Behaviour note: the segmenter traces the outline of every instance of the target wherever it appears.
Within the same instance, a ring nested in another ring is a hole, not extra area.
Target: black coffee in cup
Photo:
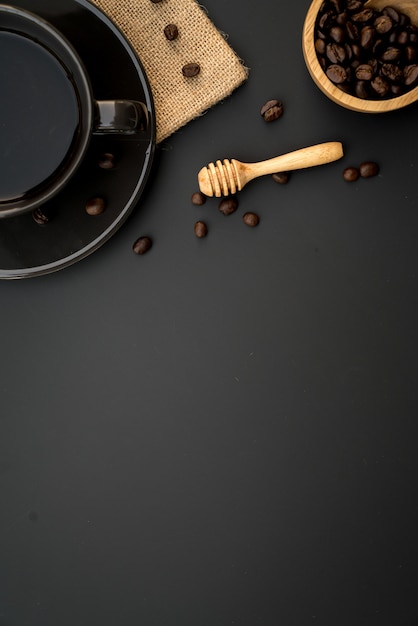
[[[58,170],[65,165],[73,148],[79,131],[80,119],[76,91],[67,70],[52,52],[39,43],[19,33],[0,31],[0,48],[1,52],[0,73],[1,96],[0,105],[0,150],[3,154],[0,181],[0,198],[2,202],[22,199],[48,183]]]
[[[93,134],[132,134],[139,141],[147,137],[148,113],[145,104],[137,101],[116,99],[101,101],[95,99],[89,77],[81,59],[72,45],[54,26],[35,14],[12,6],[0,5],[0,214],[0,218],[20,215],[46,203],[63,190],[82,162]]]

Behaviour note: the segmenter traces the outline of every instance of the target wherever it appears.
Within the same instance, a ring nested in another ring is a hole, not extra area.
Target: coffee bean
[[[347,21],[346,26],[346,32],[350,40],[354,41],[358,41],[359,37],[359,30],[357,26],[353,22],[349,21]]]
[[[380,15],[375,19],[374,24],[376,31],[380,34],[386,34],[391,31],[393,27],[393,23],[390,17],[386,15]]]
[[[373,70],[371,66],[367,64],[361,64],[356,68],[355,73],[357,79],[361,81],[368,81],[372,79],[373,75]]]
[[[383,62],[386,63],[395,63],[399,61],[402,55],[401,49],[397,47],[391,46],[389,47],[383,51],[380,57]]]
[[[391,96],[396,97],[403,94],[403,88],[401,85],[397,84],[390,84],[389,87],[389,94],[390,92]]]
[[[201,238],[203,238],[207,236],[208,230],[206,223],[202,221],[197,221],[194,226],[194,230],[196,237]]]
[[[406,63],[412,64],[417,58],[417,50],[414,46],[410,45],[406,47],[404,51]],[[404,74],[406,69],[405,67]]]
[[[416,45],[418,42],[418,27],[414,25],[415,26],[410,25],[412,26],[409,29],[410,35],[409,40],[410,38],[410,44],[416,46]]]
[[[171,41],[175,40],[178,36],[179,32],[178,33],[178,28],[175,24],[171,23],[165,26],[164,30],[164,34],[167,39],[167,40]]]
[[[199,206],[203,205],[206,201],[206,196],[202,193],[200,191],[193,193],[191,197],[191,201],[193,205]]]
[[[283,103],[276,99],[273,99],[266,102],[261,108],[260,113],[264,120],[264,121],[269,122],[275,121],[281,117],[284,111]]]
[[[182,72],[185,77],[193,77],[197,76],[200,72],[201,69],[199,64],[194,62],[193,62],[185,64],[182,68]]]
[[[376,31],[374,27],[367,25],[361,29],[360,36],[360,46],[365,50],[372,48],[375,42],[376,36]]]
[[[105,200],[101,197],[94,197],[89,200],[85,205],[85,209],[88,214],[92,216],[96,216],[100,215],[105,211],[106,205]]]
[[[368,99],[370,95],[370,91],[369,87],[370,85],[369,81],[362,80],[358,80],[354,85],[354,94],[359,98],[364,99]]]
[[[287,184],[290,178],[290,173],[288,172],[280,172],[272,174],[272,178],[276,183],[281,184]]]
[[[219,205],[218,206],[219,211],[224,215],[227,216],[233,213],[237,210],[238,206],[238,201],[235,196],[231,196],[220,201]]]
[[[337,25],[341,26],[345,26],[346,22],[347,24],[348,15],[346,11],[341,11],[343,12],[337,11],[337,15],[335,20]]]
[[[38,207],[34,209],[32,213],[32,217],[37,224],[40,225],[46,225],[50,220],[50,218],[46,214],[42,208]]]
[[[116,163],[115,156],[111,153],[104,153],[100,156],[98,164],[101,169],[109,170],[114,168]]]
[[[347,0],[347,9],[349,12],[353,12],[358,11],[362,8],[363,4],[363,1],[361,0]]]
[[[372,161],[368,161],[362,163],[359,168],[360,175],[364,178],[368,178],[376,176],[379,172],[379,167],[377,163]]]
[[[335,43],[340,44],[345,40],[345,32],[343,28],[339,25],[330,28],[329,33],[329,34],[331,38]]]
[[[344,67],[340,65],[336,64],[331,64],[327,69],[326,73],[328,77],[333,83],[337,84],[344,83],[347,78],[347,73]]]
[[[327,68],[327,64],[326,60],[324,56],[320,56],[318,60],[319,60],[319,63],[323,71],[325,72]]]
[[[397,38],[397,42],[400,46],[404,47],[405,46],[409,43],[409,35],[407,31],[402,31],[398,34]]]
[[[346,182],[354,182],[358,179],[360,175],[359,170],[355,167],[350,166],[344,169],[343,173],[343,177]]]
[[[162,1],[163,0],[151,0],[152,3],[158,3]]]
[[[243,216],[243,220],[245,224],[251,227],[254,227],[258,225],[260,220],[259,219],[258,215],[252,212],[246,212]]]
[[[403,73],[401,69],[396,65],[392,63],[384,63],[381,68],[381,74],[391,82],[395,83],[400,82],[403,78]]]
[[[326,42],[322,39],[318,37],[315,42],[315,49],[318,55],[322,55],[325,54],[326,50]]]
[[[332,22],[333,13],[334,12],[330,11],[329,12],[325,12],[320,16],[318,24],[320,31],[323,31],[328,30]]]
[[[400,15],[399,14],[393,7],[389,6],[388,6],[383,9],[382,13],[385,15],[389,16],[394,23],[399,23],[400,19]]]
[[[410,19],[407,15],[403,13],[399,13],[400,18],[399,21],[399,26],[400,26],[404,27],[409,25],[410,23]]]
[[[326,50],[326,55],[329,61],[333,64],[339,63],[340,64],[344,63],[346,56],[346,49],[342,46],[333,42],[332,42],[327,45]]]
[[[412,86],[416,84],[418,80],[418,65],[414,64],[415,65],[410,65],[405,68],[404,72],[405,80],[405,84],[409,86]]]
[[[148,236],[140,236],[134,243],[132,249],[134,253],[138,255],[142,255],[149,251],[152,246],[152,239]]]
[[[371,20],[374,14],[373,10],[371,9],[364,9],[358,13],[354,14],[351,18],[353,22],[360,23],[365,23]]]
[[[388,38],[388,42],[391,44],[396,44],[397,42],[397,38],[398,30],[393,30],[395,31],[391,32]]]
[[[389,85],[385,79],[380,76],[376,76],[370,83],[372,88],[376,93],[379,97],[384,98],[387,94],[389,90]]]

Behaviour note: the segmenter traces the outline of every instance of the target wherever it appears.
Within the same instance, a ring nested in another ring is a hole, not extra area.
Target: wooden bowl
[[[322,4],[323,0],[313,0],[307,13],[303,28],[302,43],[303,54],[307,68],[313,80],[326,96],[336,103],[350,110],[367,113],[382,113],[402,108],[409,105],[418,100],[418,86],[407,93],[390,99],[376,100],[362,99],[344,92],[332,83],[323,70],[319,62],[315,48],[315,26],[318,12]]]

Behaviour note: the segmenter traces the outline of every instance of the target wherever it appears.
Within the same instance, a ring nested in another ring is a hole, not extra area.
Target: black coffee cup
[[[134,100],[95,101],[89,78],[81,60],[72,46],[58,30],[42,18],[25,10],[6,5],[0,6],[0,218],[18,215],[30,211],[49,200],[65,187],[80,165],[94,133],[142,134],[148,125],[147,107],[142,103]]]

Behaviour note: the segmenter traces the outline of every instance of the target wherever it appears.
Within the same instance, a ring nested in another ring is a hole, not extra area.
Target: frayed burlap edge
[[[201,115],[214,105],[228,96],[248,78],[248,69],[226,41],[224,36],[214,25],[200,5],[194,0],[163,0],[154,4],[151,0],[92,0],[119,28],[129,41],[141,60],[151,87],[156,113],[156,140],[158,144],[193,119]],[[192,77],[183,77],[182,68],[186,63],[198,63],[201,69],[199,75]],[[173,41],[168,41],[164,34],[164,28],[169,23],[176,24],[180,35]]]

